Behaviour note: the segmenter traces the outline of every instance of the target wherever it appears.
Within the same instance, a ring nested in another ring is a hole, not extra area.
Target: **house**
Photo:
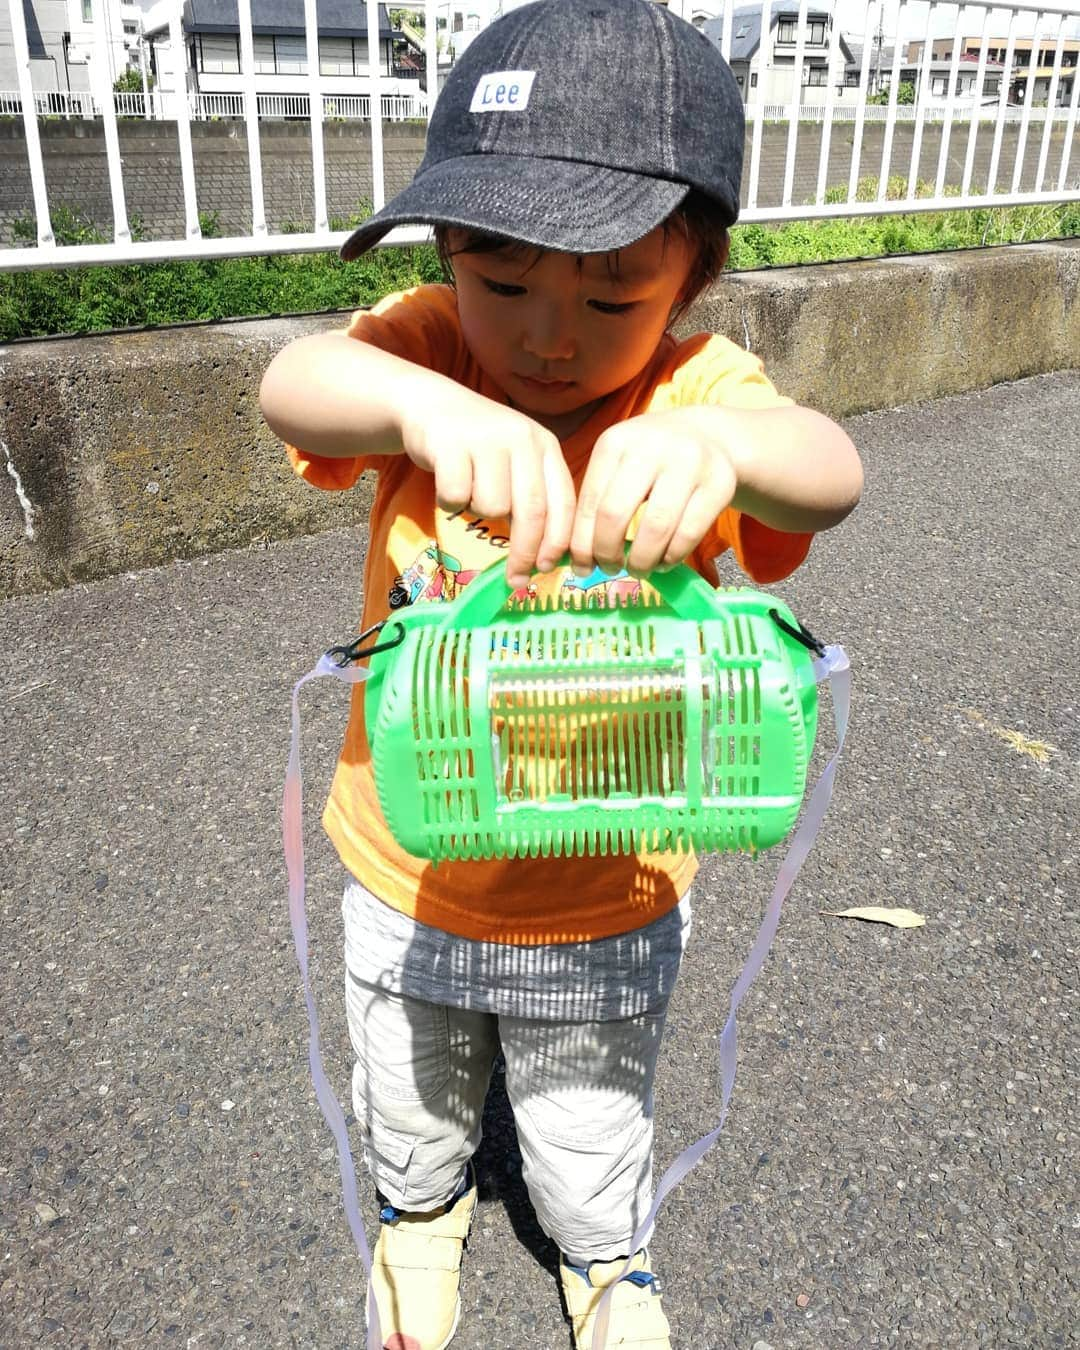
[[[710,19],[723,15],[724,0],[714,0],[714,2],[699,3],[695,0],[656,0],[656,3],[663,5],[682,18],[701,30]]]
[[[137,64],[140,27],[140,14],[137,5],[116,0],[25,0],[23,6],[29,50],[32,88],[44,94],[86,93],[91,89],[89,65],[95,48],[94,22],[104,20],[106,24],[104,50],[110,85],[133,62]],[[0,7],[0,95],[17,89],[18,81],[10,18],[7,5]]]
[[[1009,82],[1009,103],[1024,103],[1033,67],[1035,83],[1032,98],[1034,105],[1044,105],[1048,102],[1056,52],[1056,39],[1039,39],[1030,36],[1015,38],[1012,65],[1007,75]],[[1055,99],[1058,107],[1070,104],[1080,62],[1080,37],[1063,41],[1061,69]],[[1008,51],[1007,37],[986,38],[987,70],[998,73],[992,90],[984,85],[982,96],[984,100],[990,96],[997,97]],[[930,57],[935,78],[932,84],[931,97],[942,97],[934,86],[940,86],[942,63],[946,72],[951,58],[953,38],[942,38],[931,41]],[[973,71],[977,65],[983,46],[982,36],[961,38],[961,61]],[[908,43],[905,53],[908,62],[903,79],[913,79],[913,73],[921,68],[924,43],[919,41]]]
[[[307,95],[309,68],[307,57],[303,0],[251,0],[256,90],[259,95]],[[237,0],[184,0],[183,29],[187,45],[191,87],[197,94],[240,94],[241,50]],[[325,93],[345,96],[368,94],[370,76],[366,7],[355,0],[318,0],[319,62]],[[420,67],[395,60],[395,39],[400,37],[391,24],[386,5],[379,4],[378,65],[383,95],[414,94]]]
[[[133,111],[175,116],[170,99],[186,94],[196,115],[240,115],[242,90],[238,0],[184,0],[181,16],[183,52],[173,50],[172,23],[177,13],[175,0],[142,0],[139,5],[111,0],[24,0],[34,89],[40,111],[72,112],[91,117],[94,110],[86,91],[101,89],[101,72],[94,67],[103,51],[108,89],[130,67],[145,73],[157,96],[147,104],[135,103]],[[260,115],[306,115],[309,75],[305,35],[304,0],[251,0],[255,79]],[[325,95],[340,95],[359,107],[371,89],[365,5],[358,0],[317,0],[320,72]],[[423,52],[391,23],[387,6],[379,4],[378,60],[381,94],[393,107],[390,116],[418,115],[422,107],[418,95],[425,82]],[[10,38],[5,45],[0,28],[0,101],[17,109],[17,76]],[[99,47],[101,25],[105,26],[105,42]]]
[[[895,47],[885,40],[882,32],[870,37],[870,52],[867,62],[866,91],[868,96],[876,94],[887,88],[894,58]],[[852,59],[850,64],[856,75],[856,85],[861,74],[863,63],[866,43],[846,39]]]
[[[943,56],[935,55],[932,49],[926,72],[926,88],[923,88],[923,64],[921,56],[901,62],[899,75],[900,83],[910,83],[915,89],[916,104],[921,101],[929,105],[944,105],[951,98],[959,107],[998,102],[1004,67],[999,61],[987,59],[981,88],[977,87],[978,79],[978,56],[960,52],[955,80],[950,94],[950,76],[952,65],[951,52]]]
[[[745,102],[787,106],[795,99],[795,56],[798,39],[799,7],[797,0],[775,0],[770,9],[769,30],[763,41],[761,31],[762,5],[751,5],[735,9],[731,22],[731,45],[729,61]],[[833,18],[825,8],[812,8],[807,10],[803,39],[802,86],[798,96],[801,106],[817,106],[825,104],[830,82],[829,60]],[[859,67],[843,34],[838,35],[836,67],[832,75],[834,99],[841,107],[846,94],[849,104],[858,99]],[[720,48],[723,41],[723,18],[708,19],[701,30]]]

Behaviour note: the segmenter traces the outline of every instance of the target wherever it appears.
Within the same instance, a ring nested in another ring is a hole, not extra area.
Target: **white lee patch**
[[[470,112],[522,111],[528,104],[536,71],[518,70],[491,72],[483,76],[477,84],[469,107]]]

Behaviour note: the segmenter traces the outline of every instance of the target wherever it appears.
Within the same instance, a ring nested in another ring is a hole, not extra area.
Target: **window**
[[[994,95],[998,95],[1000,91],[1000,75],[986,76],[984,87],[984,94],[987,96]]]
[[[851,87],[858,88],[860,81],[860,71],[856,68],[845,70],[843,84],[846,87]]]
[[[82,19],[84,23],[90,23],[93,21],[92,6],[92,0],[82,0]]]
[[[254,35],[253,44],[255,73],[260,74],[276,74],[274,51],[274,40],[273,36]]]
[[[931,81],[931,88],[932,92],[935,96],[944,97],[947,89],[947,80],[945,76],[934,76]]]
[[[1062,67],[1076,68],[1078,62],[1078,56],[1080,56],[1080,52],[1074,51],[1064,51],[1062,57]]]
[[[740,73],[735,76],[737,85],[741,88],[744,83],[744,77]]]
[[[781,19],[777,25],[777,36],[776,40],[778,44],[794,45],[795,41],[795,35],[796,21],[793,19]]]
[[[822,87],[827,85],[828,81],[828,67],[824,65],[811,65],[806,68],[805,75],[805,84],[809,86]]]
[[[755,72],[751,73],[750,80],[750,88],[756,88],[758,84],[758,74]]]
[[[277,74],[307,74],[306,44],[304,36],[274,36],[275,70]]]
[[[213,74],[236,74],[240,73],[239,42],[238,35],[219,35],[199,34],[197,38],[198,61],[197,68],[200,73]]]
[[[324,75],[337,76],[350,76],[367,73],[368,51],[367,39],[333,38],[321,38],[320,43],[320,73]]]
[[[320,38],[319,42],[320,64],[319,62],[320,74],[331,76],[349,76],[354,74],[352,42],[347,38]]]
[[[813,20],[808,23],[809,32],[807,41],[812,45],[824,46],[826,41],[826,25],[824,21]]]

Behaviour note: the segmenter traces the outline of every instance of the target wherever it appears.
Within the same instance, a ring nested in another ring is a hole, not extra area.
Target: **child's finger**
[[[434,462],[435,498],[440,509],[451,512],[459,511],[467,507],[471,501],[473,489],[473,468],[471,456],[463,449],[451,444],[440,448]]]
[[[536,560],[541,570],[553,568],[568,550],[576,506],[576,496],[573,480],[560,448],[556,446],[542,457],[547,497],[547,522]]]
[[[626,541],[638,508],[649,498],[654,486],[656,475],[655,466],[649,463],[632,463],[624,459],[619,466],[619,472],[609,482],[597,505],[592,531],[592,554],[596,564],[609,573],[619,572],[626,564]]]
[[[630,571],[645,573],[652,570],[663,561],[669,550],[685,529],[684,520],[697,485],[683,474],[668,470],[660,473],[648,494],[639,518],[627,562]]]
[[[570,549],[574,570],[580,576],[588,575],[596,567],[595,538],[598,511],[607,494],[607,488],[613,477],[618,460],[618,453],[608,450],[601,436],[596,444],[579,493],[572,526]]]
[[[685,560],[703,539],[718,516],[729,502],[719,504],[715,491],[708,487],[699,487],[689,498],[678,526],[668,542],[666,551],[660,563],[665,569]]]
[[[539,454],[523,454],[514,458],[511,473],[510,541],[507,562],[507,580],[514,587],[526,585],[532,573],[547,522],[548,503],[545,476]]]

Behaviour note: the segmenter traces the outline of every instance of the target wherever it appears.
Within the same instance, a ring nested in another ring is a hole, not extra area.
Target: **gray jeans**
[[[507,1088],[522,1153],[524,1178],[541,1227],[576,1264],[625,1255],[629,1238],[649,1208],[652,1187],[653,1083],[667,1005],[628,1019],[592,1022],[541,1021],[451,1008],[379,989],[346,972],[348,1027],[356,1060],[353,1077],[353,1107],[363,1135],[366,1161],[379,1189],[396,1207],[420,1212],[435,1207],[451,1197],[481,1139],[481,1115],[496,1053],[503,1050]]]

